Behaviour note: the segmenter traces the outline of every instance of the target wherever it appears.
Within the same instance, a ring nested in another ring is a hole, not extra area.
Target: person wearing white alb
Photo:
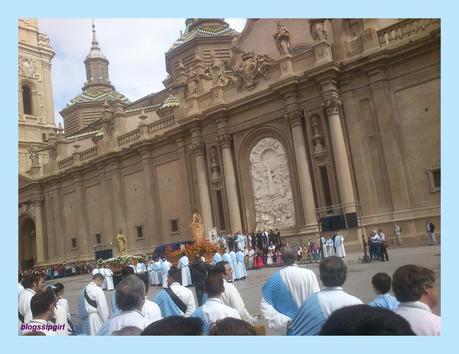
[[[21,293],[19,297],[18,307],[19,315],[21,317],[21,322],[27,323],[32,320],[33,316],[31,311],[30,302],[33,296],[38,293],[45,291],[45,281],[42,275],[33,274],[25,277],[23,281],[24,289]]]
[[[109,267],[105,268],[104,272],[106,283],[106,290],[111,291],[115,290],[114,289],[113,274],[113,272]]]
[[[89,335],[95,335],[109,317],[109,311],[106,299],[103,291],[101,287],[105,277],[100,273],[98,273],[92,276],[92,281],[85,287],[80,295],[79,308],[81,318],[83,318],[83,332]]]
[[[420,266],[412,265],[406,265],[397,269],[393,275],[392,286],[394,294],[397,299],[400,303],[394,312],[403,317],[410,323],[412,329],[417,335],[434,336],[439,336],[441,331],[441,318],[432,312],[432,308],[438,305],[438,289],[435,283],[435,273],[431,270]]]
[[[191,275],[189,265],[189,260],[185,253],[182,253],[180,258],[178,262],[178,267],[181,271],[181,280],[182,284],[184,287],[189,286],[192,284]]]
[[[208,334],[210,326],[217,321],[229,317],[240,319],[241,318],[237,310],[226,305],[222,302],[221,296],[224,291],[223,279],[220,274],[212,274],[207,277],[205,284],[205,290],[208,295],[208,300],[200,307],[195,311],[193,313],[191,317],[199,317],[204,322],[204,326],[203,330],[204,334]]]
[[[221,298],[224,304],[231,307],[235,309],[240,313],[241,319],[247,322],[252,325],[256,322],[255,318],[248,312],[246,308],[243,300],[239,292],[235,286],[227,281],[232,279],[232,269],[228,263],[223,261],[216,264],[214,268],[214,272],[219,273],[223,277],[224,287],[224,291],[221,296]]]
[[[320,290],[318,282],[315,273],[311,270],[298,267],[295,263],[296,253],[294,249],[290,246],[285,246],[282,251],[283,261],[285,267],[273,274],[264,285],[262,289],[262,298],[260,308],[262,316],[268,321],[268,326],[273,329],[281,333],[286,334],[288,325],[296,315],[300,307],[307,298]]]

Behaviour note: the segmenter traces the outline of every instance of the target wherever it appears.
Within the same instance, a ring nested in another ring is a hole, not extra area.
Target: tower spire
[[[96,33],[95,28],[94,19],[92,19],[92,31],[93,35],[92,44],[91,50],[92,49],[100,48],[98,46],[98,42],[96,38]]]

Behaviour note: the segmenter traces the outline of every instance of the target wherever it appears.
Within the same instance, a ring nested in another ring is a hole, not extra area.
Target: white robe
[[[327,244],[325,238],[321,237],[321,240],[320,241],[322,246],[323,254],[323,258],[325,258],[329,256],[327,249]]]
[[[232,281],[236,280],[235,279],[235,271],[234,267],[230,254],[227,252],[225,252],[222,257],[222,261],[227,261],[230,266],[232,270]]]
[[[162,317],[160,309],[158,305],[152,301],[147,299],[145,299],[144,305],[142,309],[142,313],[143,317],[152,323],[162,319]]]
[[[336,257],[346,257],[346,254],[344,246],[344,238],[342,235],[338,235],[335,238]]]
[[[192,284],[191,275],[189,267],[189,260],[187,256],[183,256],[179,259],[178,264],[178,268],[181,269],[182,285],[186,287]]]
[[[229,283],[224,278],[224,288],[225,290],[221,297],[224,304],[237,310],[241,317],[241,319],[247,322],[252,325],[256,322],[255,318],[250,315],[246,308],[242,298],[238,290],[233,284]]]
[[[30,302],[32,298],[36,293],[35,291],[29,288],[25,288],[21,293],[19,299],[18,309],[20,314],[24,317],[24,323],[27,323],[31,321],[33,317],[32,314],[30,306]]]
[[[172,265],[171,263],[166,260],[160,262],[160,279],[163,287],[166,288],[168,287],[167,280],[168,271],[169,271]]]
[[[219,320],[229,317],[241,319],[238,311],[224,304],[220,298],[209,298],[205,303],[192,314],[192,317],[200,317],[204,322],[204,333],[207,334],[208,330],[212,324]]]
[[[107,290],[107,279],[105,275],[106,275],[106,269],[105,267],[101,267],[98,272],[104,276],[104,280],[101,287],[103,291],[104,290]]]
[[[193,312],[195,311],[196,307],[195,301],[194,299],[193,292],[189,289],[188,289],[181,285],[177,282],[175,282],[170,285],[171,290],[175,293],[174,294],[187,306],[187,309],[184,315],[184,317],[190,317]]]
[[[97,309],[92,306],[85,300],[85,304],[86,310],[89,314],[89,319],[88,317],[89,325],[90,335],[95,335],[107,319],[109,315],[109,311],[106,299],[103,290],[93,282],[90,282],[86,288],[86,292],[89,298],[97,302]]]
[[[105,272],[104,272],[106,284],[106,289],[110,291],[110,290],[114,290],[113,273],[111,269],[107,268],[105,268]]]
[[[280,273],[282,280],[290,293],[297,308],[299,308],[306,299],[314,293],[320,291],[319,285],[315,273],[308,269],[301,268],[294,264],[294,265],[286,267],[280,270]],[[262,297],[260,310],[264,318],[268,320],[268,326],[273,329],[284,334],[287,332],[287,326],[292,319],[289,317],[279,312]]]
[[[108,335],[111,335],[113,331],[118,331],[123,328],[132,326],[140,329],[143,331],[148,325],[152,323],[149,319],[145,318],[141,311],[135,310],[130,311],[123,311],[118,314],[111,319],[109,324]]]
[[[328,239],[326,242],[326,244],[327,252],[328,256],[334,256],[335,254],[334,248],[334,244],[332,239]]]
[[[409,322],[412,329],[415,334],[419,336],[439,336],[441,331],[441,318],[433,313],[429,306],[419,301],[413,302],[404,302],[400,303],[398,307],[393,311],[397,314],[403,317]]]

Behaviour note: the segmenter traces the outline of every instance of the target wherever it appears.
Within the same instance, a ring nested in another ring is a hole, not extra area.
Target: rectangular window
[[[216,192],[216,196],[218,209],[219,220],[220,226],[220,230],[225,230],[226,228],[224,213],[223,200],[221,190],[217,190]]]
[[[429,168],[425,170],[427,171],[430,185],[430,188],[431,192],[436,192],[440,191],[441,185],[441,169],[439,168]]]
[[[101,235],[100,233],[96,233],[95,236],[96,240],[96,244],[100,244],[101,242]]]
[[[71,241],[72,249],[75,249],[77,246],[77,240],[76,238],[72,238]]]
[[[324,198],[325,206],[331,206],[332,204],[332,200],[330,187],[328,174],[327,167],[328,166],[320,166],[319,171],[320,169],[320,175],[322,186]],[[329,212],[333,212],[331,209]]]
[[[140,239],[144,237],[143,232],[143,226],[136,226],[136,228],[137,238]]]
[[[170,222],[170,227],[171,233],[178,233],[179,231],[178,219],[171,219]]]
[[[47,142],[48,141],[47,138],[46,133],[42,133],[42,140],[43,142]]]

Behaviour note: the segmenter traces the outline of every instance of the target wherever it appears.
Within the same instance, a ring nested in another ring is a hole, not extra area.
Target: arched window
[[[26,85],[23,85],[22,88],[22,93],[23,109],[23,113],[28,115],[32,115],[33,114],[32,107],[32,92],[30,87]]]

